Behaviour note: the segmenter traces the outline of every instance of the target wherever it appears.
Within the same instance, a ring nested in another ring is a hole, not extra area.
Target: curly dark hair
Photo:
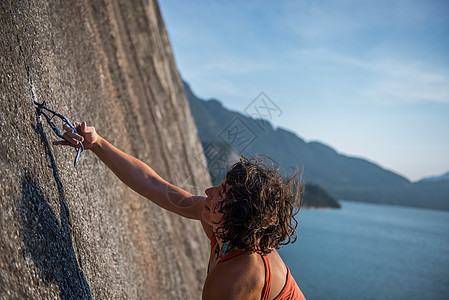
[[[274,249],[279,249],[281,245],[285,245],[291,242],[295,242],[297,237],[296,231],[297,223],[295,216],[299,211],[302,192],[301,177],[296,170],[294,177],[287,179],[279,174],[278,164],[267,156],[257,155],[249,159],[242,156],[239,162],[234,164],[226,176],[226,184],[230,186],[225,190],[225,199],[214,208],[223,214],[220,226],[215,234],[224,241],[237,248],[243,250],[260,252],[265,255],[269,253]]]

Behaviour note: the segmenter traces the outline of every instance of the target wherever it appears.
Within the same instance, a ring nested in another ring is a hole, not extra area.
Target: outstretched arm
[[[149,199],[161,207],[185,217],[196,219],[198,218],[198,210],[205,205],[200,203],[203,197],[196,197],[184,190],[167,182],[157,174],[154,170],[144,163],[132,156],[125,153],[112,145],[100,136],[96,145],[92,150],[114,173],[119,179],[135,191]]]
[[[80,141],[83,142],[84,147],[93,151],[119,179],[135,191],[147,198],[159,206],[170,211],[185,217],[195,219],[201,219],[201,215],[204,205],[205,197],[199,196],[195,196],[184,190],[167,182],[156,173],[151,167],[134,157],[125,153],[114,146],[97,134],[94,127],[88,127],[85,122],[82,123],[73,123],[79,134],[77,134],[67,126],[63,127],[66,131],[63,135],[71,142],[63,141],[53,142],[57,145],[74,145]]]

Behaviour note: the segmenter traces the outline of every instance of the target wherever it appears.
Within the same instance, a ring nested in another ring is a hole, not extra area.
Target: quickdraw
[[[46,107],[46,103],[45,101],[41,103],[34,101],[34,103],[37,107],[36,108],[38,115],[38,116],[43,115],[55,134],[59,137],[69,142],[70,142],[67,138],[63,136],[58,128],[52,120],[55,117],[59,118],[62,122],[66,124],[76,133],[78,133],[74,126],[71,123],[66,117]],[[76,144],[75,148],[77,152],[74,162],[74,168],[77,165],[80,155],[84,150],[84,146],[80,141],[77,146]],[[44,112],[44,110],[52,114],[52,116],[51,117]]]

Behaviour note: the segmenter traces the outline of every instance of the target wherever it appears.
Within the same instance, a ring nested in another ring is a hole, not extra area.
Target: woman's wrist
[[[98,152],[100,152],[102,147],[102,145],[104,141],[104,139],[100,136],[98,136],[98,137],[95,142],[95,143],[92,144],[92,146],[91,151],[98,155]]]

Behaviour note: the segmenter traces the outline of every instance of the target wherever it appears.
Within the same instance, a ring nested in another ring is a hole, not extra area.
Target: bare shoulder
[[[259,255],[255,253],[250,254],[244,254],[222,263],[216,266],[207,276],[203,291],[203,300],[214,299],[214,300],[227,299],[260,299],[261,293],[264,285],[265,277],[265,271],[264,266]]]

